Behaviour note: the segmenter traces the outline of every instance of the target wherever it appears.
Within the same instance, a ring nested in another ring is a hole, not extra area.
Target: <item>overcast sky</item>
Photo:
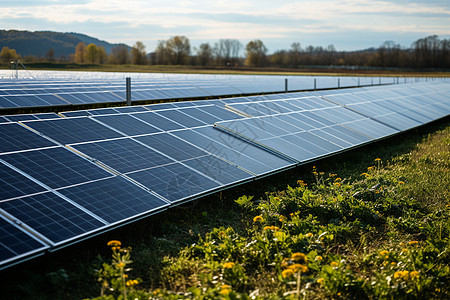
[[[149,53],[155,49],[158,40],[164,40],[176,35],[184,35],[189,38],[193,47],[205,42],[212,44],[218,40],[228,38],[239,39],[244,45],[252,39],[261,39],[271,53],[281,49],[289,49],[292,42],[300,42],[302,47],[310,45],[325,47],[332,43],[337,50],[359,50],[381,45],[384,41],[392,40],[408,48],[416,39],[436,34],[442,39],[450,39],[450,0],[411,1],[405,0],[388,1],[364,0],[311,0],[307,1],[283,0],[246,0],[234,1],[228,0],[196,1],[107,0],[0,0],[0,28],[36,31],[47,30],[51,31],[83,33],[113,43],[123,42],[131,46],[137,41],[142,41]]]

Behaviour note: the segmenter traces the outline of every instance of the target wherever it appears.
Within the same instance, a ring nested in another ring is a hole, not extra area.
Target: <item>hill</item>
[[[17,53],[23,56],[33,55],[38,57],[43,56],[52,48],[55,50],[55,57],[68,56],[74,53],[76,45],[81,42],[88,44],[93,43],[98,46],[104,47],[107,53],[110,54],[113,48],[119,45],[123,45],[125,44],[113,44],[79,33],[66,33],[47,31],[37,31],[33,32],[29,31],[9,30],[0,30],[0,48],[6,46],[12,49],[15,49]],[[132,48],[126,45],[125,46],[130,49]]]

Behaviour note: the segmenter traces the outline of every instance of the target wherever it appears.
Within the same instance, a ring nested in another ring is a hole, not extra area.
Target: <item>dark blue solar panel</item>
[[[182,125],[175,122],[169,119],[159,115],[154,112],[146,112],[142,113],[139,113],[131,114],[135,117],[143,121],[164,131],[168,131],[178,129],[184,128]]]
[[[59,190],[59,192],[100,217],[110,223],[121,222],[139,215],[159,210],[167,206],[167,203],[136,185],[121,177],[114,177],[80,185]]]
[[[98,179],[112,176],[112,175],[96,165],[84,159],[72,152],[61,147],[51,148],[31,151],[12,153],[1,157],[2,159],[24,172],[30,175],[50,187],[57,188],[76,184]]]
[[[47,119],[57,119],[61,117],[58,114],[54,113],[39,113],[41,114],[37,114],[34,116],[38,119],[44,120]]]
[[[12,123],[8,124],[0,124],[0,153],[37,148],[50,147],[56,145],[54,143],[46,139],[16,123]]]
[[[17,259],[19,256],[28,254],[41,250],[41,251],[48,247],[43,244],[16,227],[4,219],[0,218],[0,264],[2,264],[8,260]]]
[[[82,117],[78,118],[64,118],[51,120],[37,121],[30,121],[25,124],[62,144],[67,144],[100,140],[120,137],[124,136],[115,131],[106,127],[91,119],[86,117]]]
[[[27,115],[8,115],[4,117],[8,119],[8,120],[12,122],[16,122],[30,120],[35,120],[39,119],[34,115],[30,114]]]
[[[70,203],[64,199],[51,192],[40,194],[4,202],[0,202],[0,208],[6,211],[35,230],[42,234],[52,241],[56,243],[75,237],[82,234],[99,228],[105,225],[85,212]]]
[[[181,200],[207,191],[219,187],[219,184],[196,172],[178,163],[162,166],[127,174],[128,176],[152,190],[172,202],[176,202]]]
[[[193,127],[206,125],[207,124],[199,120],[193,118],[185,114],[178,110],[164,110],[162,111],[155,112],[160,115],[176,122],[188,128]]]
[[[89,156],[98,160],[120,172],[128,172],[156,166],[173,162],[171,159],[144,146],[133,140],[127,138],[125,139],[121,139],[74,145],[73,148]]]
[[[117,115],[97,116],[93,118],[99,121],[116,129],[125,135],[131,136],[136,135],[146,134],[159,132],[162,131],[144,122],[139,119],[135,118],[130,115],[122,114],[115,114]]]
[[[88,111],[82,110],[81,111],[77,111],[61,112],[61,114],[65,117],[76,117],[87,116],[91,116],[91,115]]]
[[[125,106],[121,107],[116,107],[113,109],[120,113],[124,113],[141,112],[147,112],[148,110],[142,106]]]
[[[220,108],[220,107],[213,105],[215,106],[210,106],[198,107],[198,109],[214,116],[219,120],[226,120],[239,119],[244,117],[229,111],[224,108]]]
[[[0,162],[0,200],[8,199],[41,192],[46,191],[46,189],[12,169],[5,165]]]
[[[154,149],[179,161],[196,157],[206,155],[207,153],[198,148],[191,145],[173,136],[168,133],[163,133],[161,134],[157,134],[145,136],[136,137],[135,139],[145,144]]]
[[[239,168],[224,161],[216,157],[211,155],[201,157],[192,159],[182,162],[192,168],[221,183],[225,185],[245,180],[254,177],[253,175],[240,169]]]
[[[224,159],[230,161],[255,174],[262,174],[282,168],[293,164],[268,152],[225,133],[211,127],[203,127],[190,130],[186,130],[173,132],[173,134],[195,145],[208,152]]]

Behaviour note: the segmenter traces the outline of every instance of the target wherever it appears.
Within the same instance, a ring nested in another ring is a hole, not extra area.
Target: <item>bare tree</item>
[[[110,63],[117,64],[127,64],[129,61],[129,53],[127,47],[124,45],[118,45],[112,49],[112,52],[109,59]]]
[[[133,46],[131,50],[131,63],[137,65],[143,65],[147,63],[147,59],[146,55],[145,46],[141,41],[137,41]]]
[[[174,36],[167,41],[166,46],[170,55],[172,64],[181,65],[183,65],[187,60],[190,54],[190,43],[188,38],[184,36]]]
[[[206,66],[211,64],[213,57],[213,51],[211,47],[208,43],[202,43],[197,50],[197,60],[198,64],[203,65],[201,66]]]
[[[261,40],[254,40],[249,42],[246,46],[246,65],[253,66],[264,66],[266,62],[266,57],[267,49],[266,47]]]

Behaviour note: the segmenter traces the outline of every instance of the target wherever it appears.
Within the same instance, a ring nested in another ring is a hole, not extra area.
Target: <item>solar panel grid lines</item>
[[[11,264],[20,262],[20,260],[24,260],[41,255],[43,255],[46,250],[49,249],[49,245],[45,244],[12,221],[2,215],[1,208],[0,211],[0,234],[1,238],[0,247],[0,271]]]

